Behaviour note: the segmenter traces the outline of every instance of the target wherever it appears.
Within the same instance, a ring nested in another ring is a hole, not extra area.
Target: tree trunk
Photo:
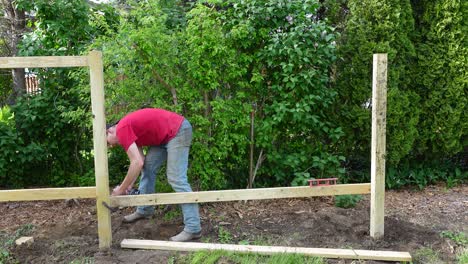
[[[7,100],[7,104],[11,106],[15,104],[17,98],[24,94],[26,89],[25,84],[25,69],[23,68],[19,68],[15,69],[12,69],[13,88],[12,92]]]
[[[22,35],[25,31],[26,27],[25,18],[25,11],[16,9],[13,0],[2,0],[2,3],[5,15],[6,21],[8,24],[6,32],[5,42],[8,43],[8,47],[10,51],[10,56],[16,56],[18,52],[18,45],[21,40]],[[11,105],[15,104],[18,97],[25,93],[26,88],[25,85],[25,71],[23,67],[18,69],[12,69],[13,88],[11,94],[7,100],[7,104]]]

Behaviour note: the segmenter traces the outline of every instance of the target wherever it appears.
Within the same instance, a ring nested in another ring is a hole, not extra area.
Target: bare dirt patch
[[[203,235],[202,241],[214,243],[243,243],[286,246],[369,249],[374,250],[409,251],[414,257],[420,250],[429,249],[438,253],[441,263],[454,263],[457,245],[448,239],[440,236],[442,231],[461,232],[468,233],[468,186],[462,186],[447,190],[442,186],[431,186],[422,191],[404,190],[386,192],[385,238],[376,241],[369,237],[369,196],[365,196],[355,208],[345,209],[334,207],[334,197],[329,197],[201,204]],[[22,263],[66,263],[90,259],[97,263],[167,263],[170,258],[180,253],[164,251],[136,250],[121,249],[119,245],[124,238],[164,240],[177,233],[182,229],[181,215],[177,213],[177,207],[159,207],[154,217],[131,224],[124,224],[120,221],[124,215],[132,212],[133,208],[126,208],[112,214],[113,246],[109,252],[99,252],[98,245],[95,200],[84,199],[77,202],[53,201],[0,203],[1,218],[0,229],[3,234],[13,235],[15,230],[27,224],[31,224],[35,227],[31,234],[35,240],[32,245],[15,247],[12,252],[15,259]],[[329,263],[351,263],[351,261],[329,260]],[[360,263],[381,263],[374,260]],[[174,217],[168,217],[171,213]]]

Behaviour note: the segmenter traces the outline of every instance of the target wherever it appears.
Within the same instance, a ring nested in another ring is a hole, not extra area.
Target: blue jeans
[[[150,194],[155,192],[155,188],[156,176],[162,164],[167,160],[167,178],[169,183],[176,192],[191,192],[192,190],[188,182],[187,175],[189,151],[192,139],[192,126],[185,118],[176,136],[165,145],[155,146],[150,146],[146,155],[144,165],[141,175],[139,187],[140,194]],[[198,204],[181,204],[185,226],[184,231],[191,233],[197,233],[201,231],[201,227],[199,213]],[[143,215],[148,216],[154,213],[154,206],[139,206],[136,211]]]

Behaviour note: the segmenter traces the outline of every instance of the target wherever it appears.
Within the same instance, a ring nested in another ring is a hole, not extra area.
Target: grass
[[[88,257],[83,257],[85,258],[76,259],[70,262],[70,264],[94,264],[95,262],[94,258]]]
[[[468,264],[468,247],[465,247],[458,255],[457,253],[457,258],[458,264]]]
[[[163,217],[163,220],[166,221],[171,221],[175,219],[180,216],[181,216],[181,210],[180,212],[179,208],[176,208],[172,210],[165,213]]]
[[[230,252],[221,250],[212,251],[208,251],[199,251],[186,255],[178,255],[171,258],[168,263],[187,264],[219,264],[223,263],[236,264],[294,264],[298,263],[311,264],[323,264],[327,263],[320,257],[313,257],[296,254],[282,254],[266,255],[251,253]],[[273,244],[274,239],[267,236],[257,236],[252,240],[242,240],[237,243],[241,245],[259,245],[268,246]],[[229,230],[221,226],[218,229],[218,233],[217,242],[224,244],[230,244],[234,243],[234,237]],[[210,239],[206,239],[202,242],[209,242]]]
[[[298,263],[311,264],[326,264],[322,258],[312,257],[296,254],[278,254],[267,256],[258,254],[246,253],[236,253],[224,251],[199,251],[183,257],[178,257],[173,263],[190,264],[211,264],[224,263],[247,264],[294,264]]]
[[[423,248],[416,251],[413,257],[413,263],[430,264],[437,264],[442,263],[439,257],[439,254],[430,248]]]

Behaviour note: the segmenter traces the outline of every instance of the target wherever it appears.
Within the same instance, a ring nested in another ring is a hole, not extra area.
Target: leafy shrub
[[[466,59],[466,34],[464,34],[467,1],[353,0],[307,0],[211,1],[204,3],[189,1],[131,1],[127,4],[132,7],[119,14],[110,6],[88,6],[87,1],[30,1],[20,0],[17,5],[36,14],[36,20],[28,24],[31,31],[26,33],[20,48],[22,55],[79,55],[91,49],[100,49],[104,53],[106,101],[109,119],[114,120],[133,110],[146,106],[164,108],[184,114],[195,127],[189,175],[200,189],[219,189],[246,186],[249,167],[249,143],[255,143],[255,155],[260,161],[256,184],[260,186],[287,185],[304,185],[308,178],[339,177],[342,182],[369,182],[372,53],[388,52],[387,153],[387,188],[397,188],[409,184],[422,187],[443,179],[450,186],[463,182],[467,175],[455,162],[447,165],[445,161],[464,151],[467,129]],[[0,144],[7,158],[0,160],[2,184],[13,186],[51,182],[57,185],[91,184],[93,175],[88,77],[86,71],[50,69],[39,72],[45,93],[35,98],[23,98],[14,109],[16,122],[0,124]],[[127,161],[125,153],[111,150],[109,158],[111,183],[117,183],[126,171]],[[250,139],[250,115],[255,112],[255,139]],[[29,177],[25,175],[34,167],[40,177]]]
[[[260,184],[272,184],[287,185],[301,182],[304,175],[327,175],[339,173],[341,166],[338,155],[334,152],[334,144],[343,134],[341,129],[330,121],[329,114],[337,92],[329,87],[329,69],[336,58],[335,51],[335,43],[336,35],[331,27],[317,18],[319,1],[289,1],[287,5],[282,1],[248,1],[235,4],[235,20],[239,28],[250,33],[240,38],[240,48],[249,52],[256,58],[251,79],[257,107],[260,118],[256,123],[257,130],[256,141],[257,147],[267,153],[264,167],[261,171]]]
[[[11,111],[10,107],[9,106],[5,106],[0,108],[0,123],[2,123],[7,126],[13,126],[14,124],[14,115]]]
[[[11,107],[14,114],[14,123],[0,124],[0,145],[2,149],[2,159],[0,159],[0,177],[4,186],[21,187],[25,185],[50,185],[59,186],[91,184],[91,173],[93,166],[91,131],[91,118],[89,96],[89,77],[85,70],[72,71],[67,69],[36,69],[40,79],[41,93],[34,96],[26,96],[17,99],[17,104]],[[114,17],[111,8],[106,7],[104,12],[98,12],[99,6],[90,8],[86,1],[21,1],[16,2],[19,8],[35,14],[35,19],[26,24],[30,30],[25,34],[19,47],[19,53],[24,56],[57,55],[80,55],[94,36],[105,33],[99,27],[104,23],[92,23],[88,20],[98,21],[102,17],[101,22],[107,17],[110,25]]]
[[[70,175],[74,174],[83,174],[92,165],[92,160],[89,156],[83,155],[82,148],[87,149],[91,146],[91,140],[84,144],[83,140],[89,139],[86,130],[82,123],[87,119],[82,119],[86,114],[75,116],[75,119],[70,115],[71,109],[75,107],[70,99],[65,99],[67,95],[73,95],[71,90],[64,93],[47,90],[40,94],[30,97],[20,98],[17,103],[13,108],[16,120],[17,134],[22,143],[19,147],[31,150],[35,150],[35,154],[20,158],[28,162],[23,167],[38,174],[33,177],[30,175],[17,175],[23,177],[24,183],[28,185],[45,185],[52,184],[58,186],[65,186],[71,184]],[[59,99],[58,94],[63,96]],[[53,86],[48,86],[51,90]]]
[[[37,161],[42,161],[43,148],[34,142],[29,144],[25,144],[17,130],[13,112],[10,112],[9,107],[4,107],[1,109],[0,128],[0,149],[2,149],[2,157],[0,160],[0,181],[4,187],[21,187],[28,181],[22,176],[33,168],[33,164]]]
[[[406,186],[415,186],[421,189],[431,184],[434,184],[441,181],[453,184],[460,182],[461,183],[468,180],[468,172],[462,171],[455,165],[451,162],[446,160],[435,160],[435,161],[423,163],[419,162],[404,162],[397,167],[391,166],[387,169],[386,178],[386,188],[391,189],[397,189]]]
[[[342,173],[341,162],[343,158],[333,152],[333,144],[343,134],[340,128],[329,122],[327,112],[336,94],[328,85],[328,70],[335,58],[333,41],[336,37],[331,27],[313,17],[318,7],[318,1],[291,1],[288,5],[276,0],[216,3],[217,8],[210,8],[210,4],[197,4],[187,7],[186,17],[175,21],[167,15],[182,12],[172,6],[162,8],[164,4],[154,0],[131,5],[136,7],[125,15],[116,35],[100,38],[94,46],[104,51],[106,69],[107,109],[114,114],[109,118],[117,119],[126,113],[144,106],[164,108],[181,113],[193,124],[194,136],[191,154],[190,176],[203,189],[215,189],[244,186],[247,182],[250,135],[250,113],[255,110],[255,142],[257,146],[256,154],[262,150],[267,159],[258,172],[261,184],[290,184],[299,172],[323,175]],[[112,110],[122,106],[117,113]]]

